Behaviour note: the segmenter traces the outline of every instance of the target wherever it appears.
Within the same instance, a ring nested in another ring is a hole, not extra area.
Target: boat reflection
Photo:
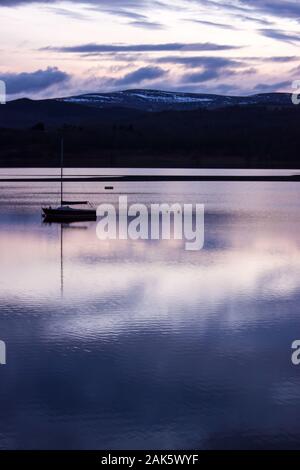
[[[61,295],[63,298],[64,286],[64,267],[63,263],[64,243],[64,230],[87,230],[89,226],[83,225],[71,225],[75,223],[78,224],[78,219],[70,220],[69,219],[67,223],[58,218],[58,219],[51,217],[43,217],[43,225],[52,225],[52,223],[60,224],[60,287]],[[87,218],[79,222],[89,222],[94,220],[94,218]]]

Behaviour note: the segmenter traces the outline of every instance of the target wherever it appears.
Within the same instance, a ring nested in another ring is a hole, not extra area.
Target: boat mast
[[[61,207],[63,204],[63,160],[64,146],[64,142],[62,137],[61,142]]]

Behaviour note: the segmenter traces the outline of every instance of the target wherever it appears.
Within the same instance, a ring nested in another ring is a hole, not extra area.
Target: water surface
[[[196,202],[205,204],[205,246],[201,252],[186,252],[181,241],[99,241],[96,236],[95,223],[82,223],[64,227],[41,223],[41,204],[55,204],[58,200],[59,183],[0,183],[0,338],[7,343],[7,365],[0,367],[0,449],[131,449],[298,448],[300,439],[300,368],[291,364],[291,343],[300,336],[300,185],[296,183],[183,183],[119,184],[113,192],[105,193],[103,185],[94,183],[66,183],[67,198],[87,198],[96,204],[105,201],[117,203],[118,192],[128,194],[129,202]]]

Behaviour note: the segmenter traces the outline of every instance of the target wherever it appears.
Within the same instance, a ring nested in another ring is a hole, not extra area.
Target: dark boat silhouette
[[[62,222],[66,221],[70,222],[83,221],[91,221],[96,220],[96,210],[91,208],[92,209],[79,209],[73,208],[67,205],[63,205],[56,208],[48,207],[50,208],[42,208],[44,219],[45,222],[49,221],[56,222]],[[71,204],[79,204],[74,202]]]
[[[50,206],[42,208],[43,217],[45,222],[62,222],[91,221],[96,220],[96,209],[87,201],[64,201],[63,198],[63,141],[62,139],[61,146],[61,201],[59,206],[54,208]],[[69,206],[74,206],[83,205],[89,205],[89,208],[74,208]]]

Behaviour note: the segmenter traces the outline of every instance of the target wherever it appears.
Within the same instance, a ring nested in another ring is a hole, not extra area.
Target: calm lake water
[[[188,252],[181,241],[99,241],[96,236],[96,223],[90,222],[63,226],[42,224],[41,205],[57,204],[59,197],[59,183],[1,183],[0,190],[0,339],[7,343],[7,366],[0,366],[0,449],[179,449],[298,448],[300,440],[300,368],[291,364],[291,343],[300,337],[300,183],[192,183],[118,184],[114,192],[104,193],[102,183],[67,183],[65,187],[68,199],[86,198],[97,205],[104,201],[117,203],[119,191],[128,195],[129,202],[189,202],[205,203],[205,245],[201,252]],[[16,171],[1,170],[2,175]]]

